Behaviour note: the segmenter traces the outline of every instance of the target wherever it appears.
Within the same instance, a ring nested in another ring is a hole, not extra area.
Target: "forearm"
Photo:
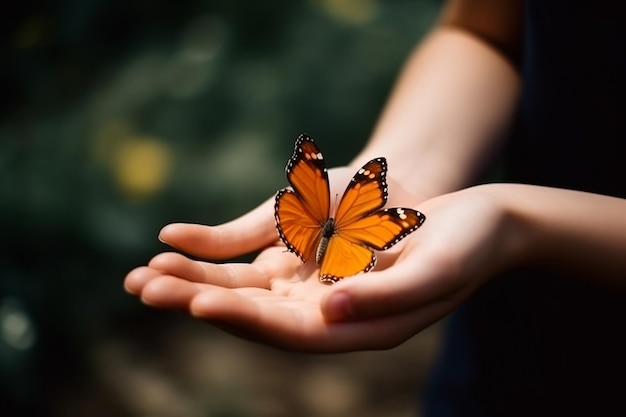
[[[519,81],[515,67],[501,54],[488,44],[466,31],[450,25],[440,25],[409,58],[366,148],[357,157],[352,164],[354,169],[375,156],[385,156],[389,161],[391,175],[402,179],[408,190],[424,197],[431,197],[463,187],[472,180],[485,161],[494,151],[513,114],[519,90]]]
[[[626,200],[595,194],[576,191],[526,185],[494,184],[483,187],[493,191],[505,210],[513,226],[507,240],[512,248],[516,248],[514,259],[515,263],[551,270],[580,278],[601,285],[609,285],[626,291]]]

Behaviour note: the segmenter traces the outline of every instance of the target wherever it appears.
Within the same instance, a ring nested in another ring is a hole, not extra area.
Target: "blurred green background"
[[[305,131],[317,139],[331,166],[348,162],[368,137],[404,58],[435,18],[439,0],[337,0],[199,1],[44,0],[16,2],[2,7],[0,71],[0,233],[0,413],[4,416],[336,416],[414,416],[421,381],[436,347],[436,328],[391,352],[320,356],[288,354],[241,341],[179,314],[148,309],[122,290],[123,275],[166,248],[155,239],[161,226],[176,221],[216,224],[245,213],[286,184],[283,169],[298,134]]]

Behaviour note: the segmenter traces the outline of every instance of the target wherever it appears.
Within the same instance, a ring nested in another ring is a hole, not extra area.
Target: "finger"
[[[422,306],[435,301],[451,300],[459,303],[471,290],[460,277],[458,262],[444,250],[430,251],[439,253],[426,253],[425,249],[413,254],[411,259],[400,259],[393,265],[382,271],[375,271],[363,276],[345,279],[334,286],[332,290],[322,302],[322,310],[326,319],[331,321],[354,320],[391,315],[410,310],[418,309]]]
[[[154,278],[163,274],[159,271],[145,266],[143,266],[134,269],[128,273],[124,281],[124,287],[127,292],[134,295],[139,295],[143,289],[146,283],[147,283]]]
[[[232,258],[258,250],[271,244],[278,239],[274,221],[273,209],[274,199],[272,198],[263,203],[255,209],[240,217],[227,223],[215,226],[208,226],[179,223],[169,224],[162,229],[159,235],[159,239],[169,245],[194,256],[213,259],[223,259]]]
[[[144,287],[140,294],[142,301],[146,304],[155,307],[176,310],[182,310],[187,311],[193,298],[203,290],[202,284],[192,282],[175,277],[166,275],[161,275],[149,281]]]
[[[203,283],[229,288],[252,287],[269,288],[272,282],[277,279],[292,276],[294,272],[301,264],[295,257],[285,257],[282,248],[269,248],[251,264],[245,263],[231,263],[217,264],[189,259],[182,254],[170,252],[157,255],[149,262],[149,267],[160,271],[164,274],[175,276],[192,282]]]

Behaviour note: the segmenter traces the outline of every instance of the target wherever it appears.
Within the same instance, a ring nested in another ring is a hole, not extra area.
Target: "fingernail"
[[[158,240],[161,242],[165,244],[169,244],[168,243],[162,236],[168,232],[165,230],[169,228],[169,224],[162,227],[158,235]]]

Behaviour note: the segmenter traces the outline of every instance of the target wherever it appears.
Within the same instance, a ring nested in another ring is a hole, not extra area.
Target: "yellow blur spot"
[[[376,15],[379,5],[377,0],[313,0],[325,11],[334,18],[345,23],[354,24],[363,24],[372,20]]]
[[[107,168],[111,173],[120,190],[128,197],[132,199],[144,199],[152,196],[164,187],[170,175],[173,162],[172,153],[170,148],[165,141],[160,138],[143,134],[137,132],[132,124],[124,120],[112,120],[100,127],[96,132],[94,136],[91,156],[96,164]]]
[[[162,189],[169,175],[171,166],[171,152],[165,143],[156,138],[147,136],[129,138],[117,146],[113,163],[114,174],[120,188],[131,197],[138,198],[147,198]]]

